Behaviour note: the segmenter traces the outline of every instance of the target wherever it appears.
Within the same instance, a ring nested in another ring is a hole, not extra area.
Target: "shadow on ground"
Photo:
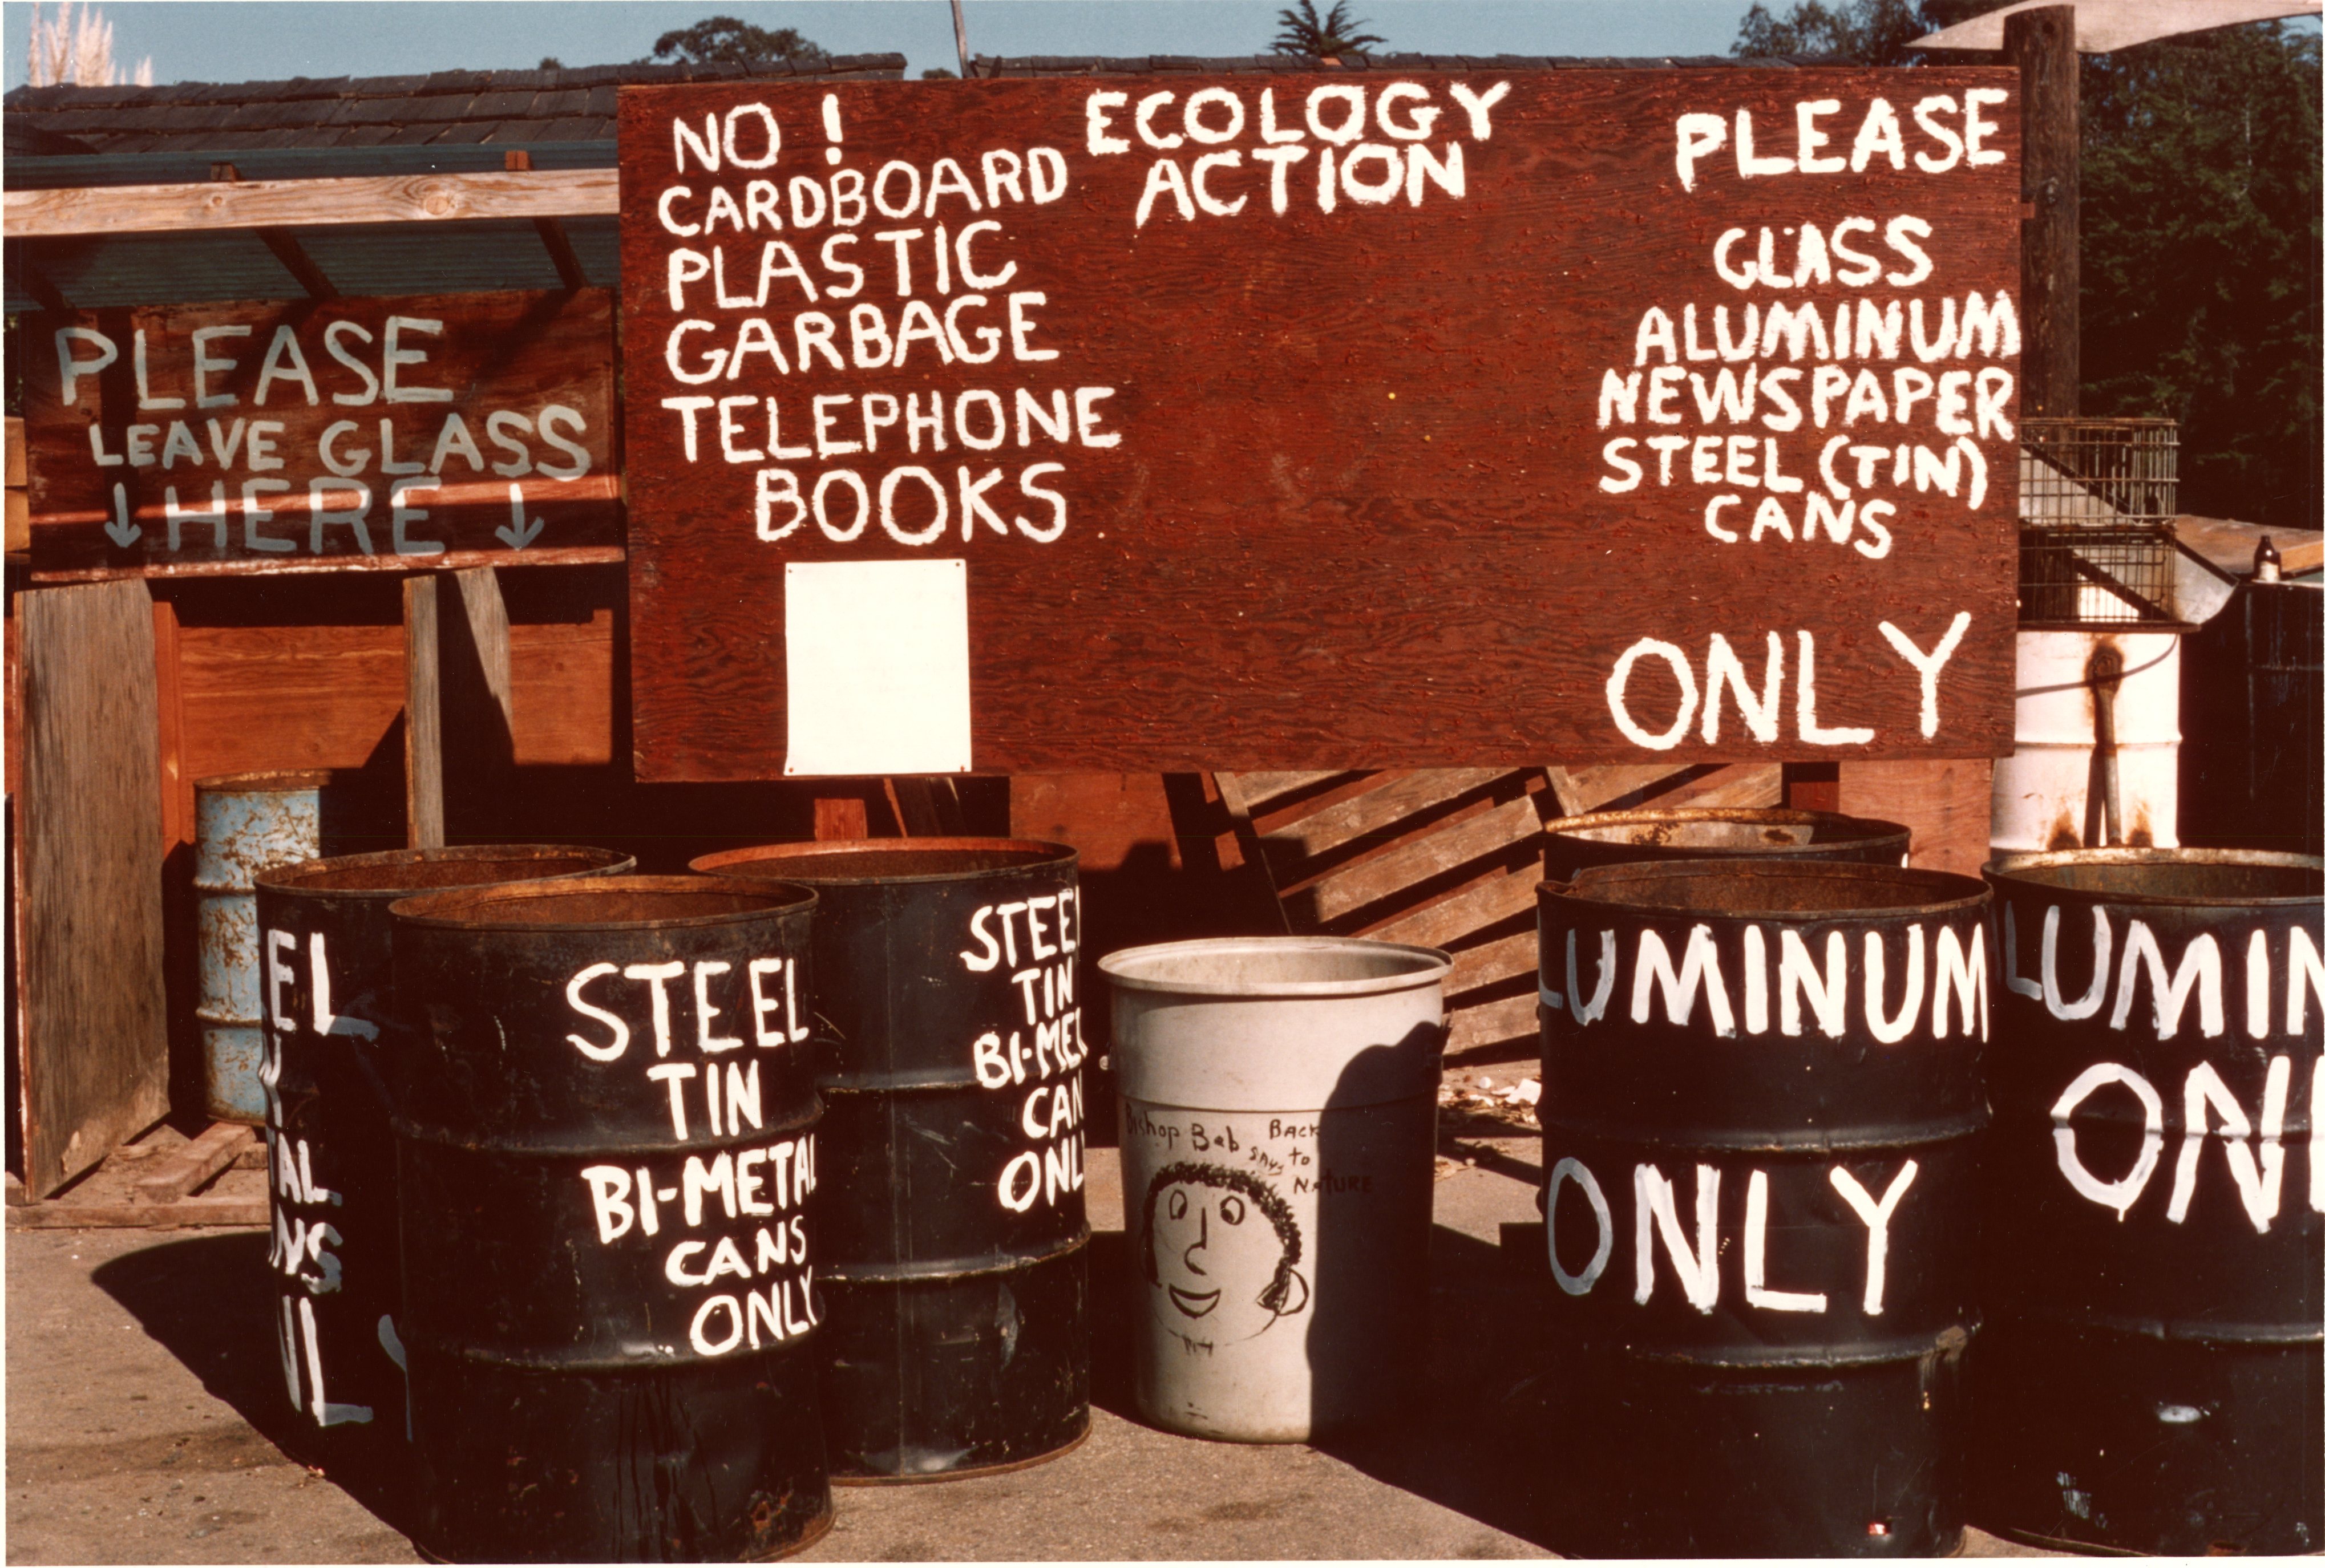
[[[134,1316],[147,1333],[197,1375],[207,1392],[227,1404],[264,1439],[291,1459],[320,1471],[384,1523],[410,1536],[413,1525],[399,1474],[386,1466],[328,1453],[317,1444],[320,1434],[289,1406],[283,1360],[269,1326],[275,1308],[264,1232],[238,1231],[203,1235],[141,1249],[99,1265],[91,1275],[96,1283]]]
[[[1514,1272],[1500,1249],[1440,1224],[1431,1235],[1432,1319],[1429,1370],[1422,1407],[1363,1431],[1320,1438],[1312,1446],[1369,1476],[1526,1540],[1540,1541],[1538,1435],[1549,1416],[1543,1402],[1540,1292],[1547,1284],[1547,1272],[1533,1279]],[[1094,1234],[1090,1253],[1093,1320],[1092,1401],[1096,1406],[1144,1425],[1135,1407],[1131,1344],[1128,1236],[1119,1231]]]

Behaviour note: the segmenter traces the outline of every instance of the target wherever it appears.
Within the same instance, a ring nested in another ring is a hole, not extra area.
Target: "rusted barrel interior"
[[[310,861],[260,872],[255,878],[255,925],[261,974],[264,1085],[272,1231],[273,1327],[284,1366],[298,1451],[345,1480],[351,1467],[400,1479],[407,1453],[403,1373],[394,1350],[400,1310],[394,1150],[386,1081],[397,1032],[390,904],[425,890],[545,878],[619,874],[635,862],[609,850],[521,844],[404,850]]]
[[[2254,851],[2109,849],[2013,856],[1988,867],[1998,930],[1997,1040],[1984,1254],[1991,1324],[1972,1367],[1978,1415],[1976,1520],[2011,1535],[2103,1548],[2171,1554],[2311,1553],[2325,1543],[2325,1177],[2316,1160],[2325,1028],[2325,860]]]
[[[1539,890],[1544,1029],[1543,1163],[1550,1257],[1546,1545],[1579,1556],[1931,1555],[1955,1549],[1964,1523],[1967,1424],[1960,1362],[1976,1330],[1974,1151],[1987,1117],[1981,1065],[1990,991],[1983,885],[1970,878],[1886,866],[1748,860],[1637,863],[1590,869]]]
[[[836,1480],[940,1480],[1024,1465],[1070,1448],[1088,1431],[1089,1305],[1083,1177],[1083,1041],[1079,1032],[1080,915],[1074,850],[1025,840],[957,838],[777,845],[702,857],[694,869],[729,876],[774,876],[816,888],[817,1029],[827,1116],[820,1139],[827,1174],[814,1202],[830,1317],[822,1333],[825,1424]]]
[[[1553,881],[1565,881],[1585,867],[1644,861],[1750,858],[1776,858],[1899,865],[1909,851],[1911,830],[1903,824],[1828,813],[1771,807],[1676,807],[1591,813],[1552,821],[1545,827],[1545,874]]]
[[[690,877],[607,877],[431,893],[393,905],[395,994],[412,1031],[394,1064],[404,1314],[397,1324],[408,1370],[420,1545],[451,1561],[731,1561],[783,1554],[820,1534],[830,1519],[813,1343],[821,1313],[819,1247],[805,1202],[817,1185],[817,1101],[809,1051],[811,890]]]

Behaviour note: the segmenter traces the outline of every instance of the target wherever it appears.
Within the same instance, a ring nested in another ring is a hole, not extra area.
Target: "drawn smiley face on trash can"
[[[1308,1306],[1311,1287],[1298,1268],[1303,1246],[1297,1221],[1283,1197],[1254,1174],[1215,1165],[1183,1162],[1165,1166],[1153,1176],[1144,1198],[1142,1258],[1151,1311],[1163,1328],[1196,1350],[1250,1340]]]

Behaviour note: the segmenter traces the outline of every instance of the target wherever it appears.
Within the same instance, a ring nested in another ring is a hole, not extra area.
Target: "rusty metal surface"
[[[807,1044],[813,992],[808,950],[811,890],[692,877],[593,877],[431,893],[392,904],[396,1001],[412,1033],[393,1070],[403,1250],[402,1342],[410,1376],[418,1538],[430,1552],[463,1560],[740,1560],[794,1551],[829,1515],[814,1346],[824,1317],[821,1244],[807,1199],[827,1167],[817,1159],[818,1102]]]
[[[2325,1181],[2315,1164],[2320,1046],[2325,1046],[2325,860],[2256,851],[2114,849],[1998,858],[1990,867],[1998,945],[1993,1130],[1984,1216],[1991,1326],[1973,1365],[1979,1415],[1978,1516],[1983,1525],[2105,1548],[2172,1554],[2310,1552],[2325,1542]]]
[[[1542,1121],[1552,1290],[1547,1322],[1558,1379],[1549,1545],[1581,1555],[1929,1555],[1954,1549],[1964,1524],[1967,1418],[1960,1365],[1977,1329],[1975,1148],[1987,1118],[1981,1060],[1989,1010],[1985,889],[1971,878],[1887,866],[1745,860],[1638,863],[1592,869],[1540,890],[1544,1035]]]
[[[196,780],[195,887],[199,993],[196,1013],[204,1043],[207,1111],[213,1118],[259,1126],[265,1118],[265,1101],[260,1082],[259,940],[253,878],[267,867],[314,858],[322,850],[321,793],[330,775],[317,771],[271,771],[212,777]]]
[[[1837,814],[1774,807],[1681,807],[1591,813],[1554,820],[1545,826],[1544,874],[1561,882],[1588,866],[1662,860],[1768,858],[1854,862],[1873,864],[1902,864],[1910,848],[1911,829],[1903,824]]]
[[[1086,1435],[1089,1419],[1088,1230],[1081,1189],[1084,1107],[1077,1001],[1080,917],[1075,850],[1033,840],[936,838],[772,845],[701,857],[692,867],[727,876],[773,876],[815,888],[816,1039],[827,1117],[818,1141],[830,1177],[816,1198],[832,1318],[822,1337],[825,1427],[836,1477],[907,1480],[981,1473],[1055,1457]],[[1026,1070],[1019,1076],[1004,1040],[1022,1048]]]
[[[635,862],[616,852],[543,845],[494,845],[387,852],[311,861],[262,872],[255,878],[257,924],[268,957],[260,1083],[265,1099],[272,1317],[300,1454],[342,1480],[400,1488],[409,1466],[403,1373],[394,1350],[400,1302],[394,1147],[389,1122],[388,1065],[402,1038],[393,985],[391,902],[424,890],[542,878],[620,874]]]

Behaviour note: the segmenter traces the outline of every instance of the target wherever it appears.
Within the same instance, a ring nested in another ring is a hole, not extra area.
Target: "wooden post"
[[[415,848],[442,846],[455,817],[463,833],[498,836],[505,829],[504,799],[513,762],[513,695],[507,615],[494,568],[489,567],[409,577],[404,585],[407,677],[406,732],[407,845]]]
[[[2080,201],[2079,69],[2073,6],[2055,5],[2011,14],[2005,20],[2005,53],[2021,71],[2023,218],[2022,288],[2024,329],[2019,405],[2025,414],[2070,418],[2080,413]]]
[[[18,952],[25,1184],[31,1197],[45,1197],[168,1111],[162,889],[154,853],[162,835],[153,604],[142,581],[28,590],[18,597],[24,752],[18,807]]]
[[[440,658],[440,576],[414,575],[403,581],[403,611],[406,650],[405,775],[407,848],[442,847],[445,838]]]

